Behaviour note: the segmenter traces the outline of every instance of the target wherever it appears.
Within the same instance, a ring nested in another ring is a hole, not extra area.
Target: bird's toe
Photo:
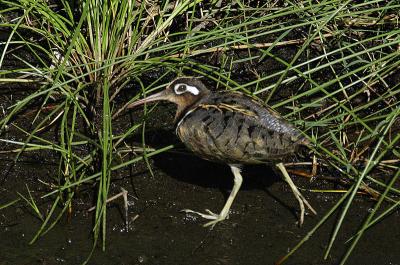
[[[206,223],[207,224],[202,225],[205,227],[211,227],[212,230],[216,224],[220,222],[225,220],[226,218],[226,217],[219,215],[218,216],[216,219]]]
[[[204,210],[208,213],[207,214],[195,211],[188,209],[184,209],[180,211],[182,211],[186,213],[190,213],[199,215],[200,216],[205,219],[212,220],[217,220],[219,217],[219,215],[214,213],[208,209]]]

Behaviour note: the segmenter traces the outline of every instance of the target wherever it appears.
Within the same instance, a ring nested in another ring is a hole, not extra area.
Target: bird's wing
[[[296,144],[301,134],[297,129],[281,118],[278,114],[254,101],[250,98],[242,95],[228,94],[229,95],[216,96],[203,101],[187,113],[181,122],[182,126],[178,126],[177,130],[178,134],[184,143],[192,150],[203,157],[230,163],[261,163],[280,159],[284,156],[293,153],[296,147]]]

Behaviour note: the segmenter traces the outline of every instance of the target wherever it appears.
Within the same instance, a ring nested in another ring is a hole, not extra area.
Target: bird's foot
[[[299,226],[303,225],[304,220],[305,210],[305,205],[312,212],[316,215],[317,213],[300,192],[297,188],[296,186],[291,179],[288,173],[283,164],[284,163],[279,163],[276,165],[278,168],[282,173],[284,179],[289,185],[290,186],[295,197],[298,201],[300,208]]]
[[[304,221],[305,212],[305,208],[304,205],[315,215],[317,215],[317,213],[309,203],[299,191],[297,194],[295,192],[295,197],[296,197],[299,203],[300,209],[300,217],[298,223],[300,227],[301,227]]]
[[[228,214],[223,212],[219,213],[221,214],[216,214],[211,211],[211,210],[208,209],[204,210],[208,213],[202,213],[188,209],[183,209],[182,211],[186,213],[193,213],[198,215],[205,219],[211,220],[213,221],[208,222],[203,225],[204,227],[208,227],[211,226],[211,229],[218,223],[228,218]]]
[[[189,213],[197,214],[198,215],[205,219],[214,220],[216,220],[217,219],[219,215],[214,213],[208,209],[204,210],[208,213],[206,214],[202,213],[188,209],[185,209],[181,210],[182,212]]]

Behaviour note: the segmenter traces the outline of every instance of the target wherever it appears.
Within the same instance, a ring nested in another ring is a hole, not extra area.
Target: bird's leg
[[[317,213],[299,191],[291,179],[283,164],[284,163],[278,163],[276,166],[282,173],[284,180],[288,183],[291,188],[294,195],[298,201],[300,206],[300,216],[299,225],[301,226],[303,223],[304,219],[305,209],[304,204],[316,215]]]
[[[239,166],[237,165],[230,165],[231,170],[234,176],[234,185],[230,194],[223,208],[220,213],[221,214],[216,214],[207,209],[205,210],[209,213],[208,214],[204,214],[187,209],[182,210],[187,213],[193,213],[197,214],[206,219],[210,219],[213,220],[209,222],[205,224],[204,223],[204,227],[211,226],[213,227],[215,224],[228,218],[230,208],[241,186],[242,182],[241,170]]]

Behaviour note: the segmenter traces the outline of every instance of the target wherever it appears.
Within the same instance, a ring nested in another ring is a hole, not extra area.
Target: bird
[[[240,92],[234,91],[223,91],[213,92],[206,87],[198,77],[184,76],[175,79],[167,85],[164,90],[127,105],[127,110],[144,104],[159,101],[168,101],[176,104],[177,108],[174,121],[176,125],[176,134],[189,150],[198,156],[206,160],[229,165],[234,177],[234,184],[229,196],[219,214],[215,213],[208,209],[203,213],[184,208],[183,212],[196,214],[208,220],[204,225],[214,227],[214,225],[228,218],[231,206],[242,184],[243,178],[241,173],[243,165],[260,164],[275,165],[281,172],[284,179],[290,187],[300,206],[299,225],[303,225],[305,209],[304,204],[312,213],[317,214],[313,208],[299,191],[291,179],[282,162],[284,158],[297,152],[298,148],[303,145],[307,146],[311,143],[306,137],[302,135],[301,131],[287,121],[275,111],[260,101]]]

